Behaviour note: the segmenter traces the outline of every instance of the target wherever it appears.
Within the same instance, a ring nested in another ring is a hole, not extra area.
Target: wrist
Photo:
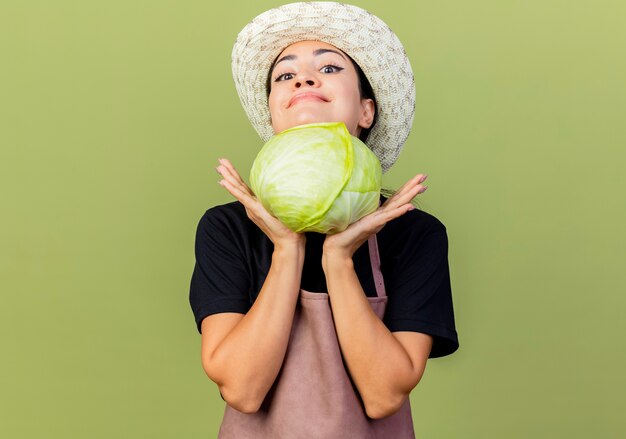
[[[322,266],[325,273],[327,273],[329,269],[353,269],[354,265],[351,255],[344,252],[338,251],[328,250],[324,249],[322,256]]]
[[[297,240],[293,240],[277,242],[274,245],[274,253],[282,255],[292,256],[300,254],[304,254],[306,245],[306,239],[303,234],[301,238]]]

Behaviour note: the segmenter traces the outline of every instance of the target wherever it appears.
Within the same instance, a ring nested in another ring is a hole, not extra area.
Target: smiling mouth
[[[326,99],[321,96],[317,94],[309,93],[306,93],[296,96],[290,100],[288,107],[290,107],[295,104],[300,102],[307,101],[311,101],[309,100],[315,101],[328,102]]]

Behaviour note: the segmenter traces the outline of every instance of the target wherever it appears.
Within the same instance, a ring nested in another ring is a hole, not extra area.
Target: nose
[[[294,88],[300,88],[305,85],[313,87],[319,85],[317,79],[307,71],[303,71],[299,72],[296,77],[294,83]]]
[[[305,83],[310,86],[314,86],[316,81],[309,79],[305,81],[296,81],[295,86],[296,88],[300,88]]]

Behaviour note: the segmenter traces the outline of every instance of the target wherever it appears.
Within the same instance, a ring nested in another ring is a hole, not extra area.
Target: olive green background
[[[246,119],[230,76],[230,52],[238,31],[257,14],[281,3],[266,1],[27,1],[15,0],[0,5],[0,181],[1,187],[0,284],[0,437],[13,438],[215,438],[224,407],[215,385],[205,376],[200,363],[200,340],[188,301],[196,225],[206,208],[234,200],[217,182],[217,157],[228,157],[246,177],[261,142]],[[447,225],[454,305],[460,349],[451,356],[429,361],[423,380],[411,394],[417,438],[617,438],[626,435],[625,367],[626,207],[624,192],[626,89],[626,7],[621,1],[355,1],[387,22],[405,44],[416,76],[417,104],[414,127],[396,166],[384,178],[385,186],[397,188],[417,172],[429,173],[428,191],[419,197],[420,206]]]

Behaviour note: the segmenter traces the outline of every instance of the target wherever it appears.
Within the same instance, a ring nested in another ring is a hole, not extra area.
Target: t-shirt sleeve
[[[407,235],[403,237],[403,245],[391,264],[391,273],[384,278],[389,297],[384,322],[391,332],[402,331],[411,331],[429,334],[433,337],[433,344],[429,358],[443,357],[457,351],[459,344],[455,327],[448,258],[448,241],[445,226],[438,222],[438,226],[432,227],[427,233],[421,233],[416,229],[407,231]]]
[[[195,242],[195,264],[191,278],[189,298],[197,329],[201,333],[201,321],[209,315],[224,312],[246,313],[250,307],[249,291],[250,287],[250,278],[241,247],[237,245],[241,237],[236,236],[229,224],[228,216],[221,214],[214,208],[207,211],[200,220],[197,227]]]

